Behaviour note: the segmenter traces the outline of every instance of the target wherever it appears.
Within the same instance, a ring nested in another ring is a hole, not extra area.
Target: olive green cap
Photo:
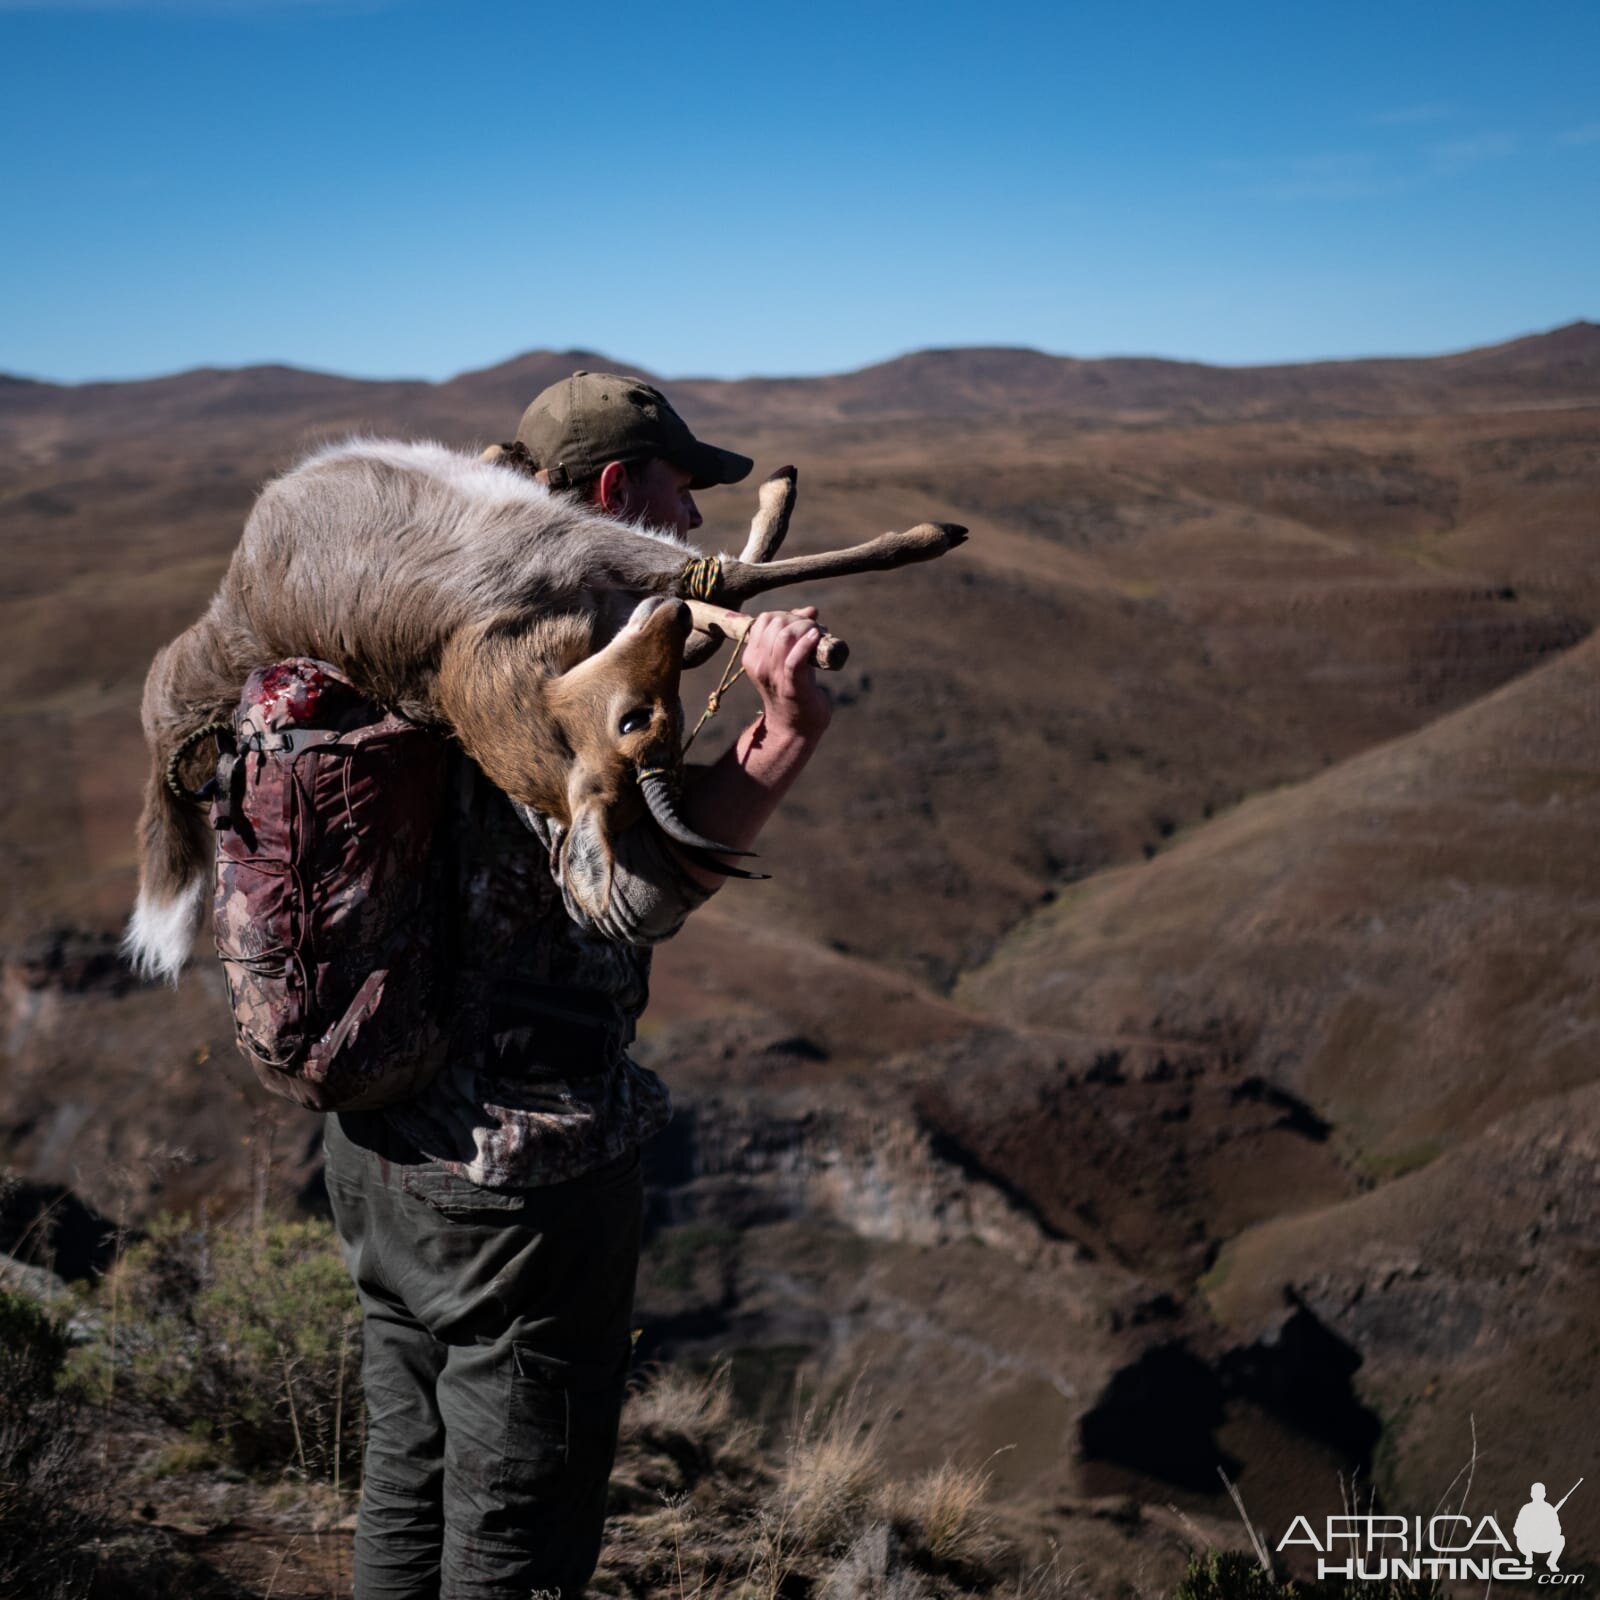
[[[692,490],[741,481],[755,464],[750,458],[700,442],[657,389],[637,378],[581,371],[544,389],[525,410],[515,436],[556,488],[594,478],[610,461],[635,462],[658,456],[692,474]]]

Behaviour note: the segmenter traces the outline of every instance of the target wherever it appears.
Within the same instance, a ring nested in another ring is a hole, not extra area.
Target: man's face
[[[683,537],[700,527],[703,521],[689,488],[693,474],[660,458],[652,458],[630,476],[626,515]]]

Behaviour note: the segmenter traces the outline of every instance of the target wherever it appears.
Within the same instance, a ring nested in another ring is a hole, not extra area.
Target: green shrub
[[[102,1344],[75,1354],[70,1370],[98,1399],[134,1400],[197,1437],[212,1439],[239,1465],[249,1469],[293,1468],[308,1478],[337,1478],[357,1464],[360,1411],[360,1312],[331,1228],[323,1222],[277,1223],[255,1230],[219,1228],[167,1218],[125,1256],[101,1288]]]
[[[30,1296],[0,1287],[0,1373],[4,1380],[0,1406],[25,1395],[30,1398],[52,1395],[70,1345],[64,1329],[45,1307]]]
[[[1192,1556],[1187,1570],[1174,1593],[1174,1600],[1282,1600],[1293,1591],[1282,1586],[1262,1568],[1254,1555],[1235,1550],[1213,1551]]]
[[[56,1392],[68,1345],[64,1330],[47,1310],[29,1297],[0,1288],[0,1594],[26,1595],[44,1600],[81,1594],[97,1563],[89,1541],[95,1524],[89,1508],[95,1487],[88,1466],[77,1404]]]
[[[1264,1571],[1253,1554],[1236,1551],[1212,1551],[1192,1556],[1186,1573],[1174,1593],[1174,1600],[1334,1600],[1339,1597],[1359,1595],[1360,1600],[1438,1600],[1442,1592],[1433,1580],[1392,1579],[1382,1582],[1319,1581],[1281,1584]]]

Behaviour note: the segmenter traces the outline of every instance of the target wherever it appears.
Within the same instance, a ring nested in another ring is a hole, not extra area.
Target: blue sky
[[[410,0],[0,0],[0,370],[70,381],[275,360],[364,375],[446,376],[536,347],[592,347],[671,376],[837,371],[933,344],[1025,344],[1070,355],[1155,354],[1234,363],[1455,349],[1600,314],[1600,6],[1588,1],[1197,4],[872,4],[447,4]]]

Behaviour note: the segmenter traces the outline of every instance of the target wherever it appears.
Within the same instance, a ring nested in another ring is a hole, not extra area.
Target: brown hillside
[[[1527,1460],[1581,1462],[1588,1450],[1590,1307],[1600,1287],[1590,1235],[1597,1123],[1595,953],[1600,950],[1600,869],[1587,845],[1600,821],[1600,650],[1594,641],[1418,733],[1343,763],[1331,773],[1249,801],[1149,862],[1098,876],[1031,918],[963,982],[958,995],[1017,1025],[1098,1041],[1102,1083],[1075,1094],[1052,1093],[1039,1071],[994,1079],[1028,1107],[1007,1140],[969,1085],[939,1091],[934,1110],[1002,1180],[1082,1233],[1075,1206],[1116,1204],[1109,1225],[1139,1245],[1136,1260],[1171,1251],[1178,1219],[1195,1218],[1193,1260],[1238,1229],[1212,1276],[1211,1303],[1235,1338],[1260,1338],[1283,1319],[1286,1293],[1298,1298],[1365,1359],[1360,1392],[1396,1422],[1384,1464],[1385,1493],[1416,1497],[1450,1479],[1464,1452],[1463,1418],[1494,1444],[1490,1491],[1509,1497]],[[1210,1151],[1219,1107],[1242,1101],[1277,1106],[1278,1153],[1258,1135]],[[1169,1229],[1166,1249],[1139,1239],[1137,1222],[1154,1183]],[[1144,1159],[1100,1132],[1118,1104]],[[1107,1193],[1117,1174],[1133,1175],[1132,1196]],[[1063,1148],[1094,1149],[1087,1162],[1060,1162]],[[1581,1512],[1589,1542],[1600,1536],[1600,1516]]]
[[[1600,940],[1600,863],[1583,843],[1600,821],[1600,646],[1592,640],[1535,673],[1411,736],[1361,755],[1309,783],[1253,798],[1155,858],[1083,883],[1015,931],[991,960],[963,980],[959,995],[1011,1020],[1092,1035],[1134,1033],[1183,1042],[1225,1020],[1240,1044],[1239,1063],[1313,1105],[1372,1171],[1390,1170],[1474,1132],[1523,1102],[1563,1093],[1594,1079],[1600,1000],[1591,968]]]
[[[1493,1509],[1507,1529],[1535,1477],[1549,1480],[1556,1500],[1593,1459],[1592,1420],[1600,1403],[1596,1380],[1596,1196],[1600,1194],[1600,1088],[1591,1083],[1563,1095],[1533,1099],[1419,1170],[1342,1204],[1292,1212],[1244,1233],[1228,1247],[1208,1281],[1210,1302],[1220,1320],[1245,1339],[1282,1321],[1282,1296],[1291,1292],[1363,1355],[1362,1392],[1392,1422],[1381,1464],[1386,1488],[1419,1498],[1428,1486],[1450,1482],[1477,1440],[1476,1515]],[[1600,1512],[1580,1494],[1561,1513],[1569,1547],[1583,1567],[1600,1536]]]
[[[967,523],[972,540],[941,563],[801,592],[854,647],[827,745],[760,846],[771,883],[731,885],[660,954],[640,1051],[673,1083],[680,1114],[652,1152],[652,1250],[641,1295],[648,1355],[736,1353],[758,1393],[804,1364],[822,1389],[873,1363],[896,1461],[915,1467],[963,1439],[997,1451],[997,1485],[1044,1516],[1076,1516],[1108,1494],[1214,1512],[1220,1458],[1263,1520],[1328,1492],[1388,1434],[1386,1491],[1437,1498],[1436,1464],[1461,1455],[1444,1421],[1406,1426],[1416,1349],[1439,1306],[1504,1304],[1508,1289],[1467,1282],[1528,1253],[1549,1313],[1439,1350],[1439,1374],[1464,1396],[1477,1360],[1530,1363],[1530,1417],[1557,1410],[1566,1339],[1593,1265],[1509,1178],[1486,1204],[1479,1257],[1445,1215],[1447,1159],[1514,1167],[1528,1096],[1584,1138],[1595,890],[1585,845],[1594,825],[1600,475],[1600,329],[1589,323],[1449,358],[1227,370],[1162,361],[1071,361],[1030,351],[930,351],[836,378],[668,383],[692,421],[721,442],[802,472],[793,547],[816,549],[927,518]],[[106,950],[132,899],[140,679],[153,651],[200,612],[261,482],[318,441],[356,429],[476,443],[507,437],[531,393],[571,369],[623,363],[577,351],[539,352],[440,384],[360,381],[275,367],[78,387],[0,380],[1,628],[0,941],[6,952],[0,1131],[12,1167],[134,1221],[163,1205],[316,1192],[317,1122],[265,1104],[232,1054],[215,962],[196,960],[178,993],[134,987]],[[1370,1217],[1378,1256],[1415,1235],[1439,1243],[1430,1293],[1382,1300],[1335,1231]],[[743,487],[704,496],[708,548],[736,546],[753,502]],[[743,686],[706,737],[715,750],[752,707]],[[1220,1252],[1228,1298],[1195,1288]],[[1390,1306],[1399,1331],[1344,1306]],[[1284,1322],[1283,1282],[1305,1307]],[[1295,1396],[1332,1396],[1313,1417]]]

